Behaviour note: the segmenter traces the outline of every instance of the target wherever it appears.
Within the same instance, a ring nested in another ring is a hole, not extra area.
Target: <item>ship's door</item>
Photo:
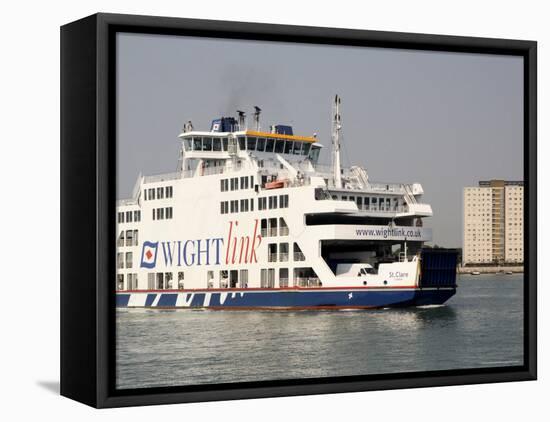
[[[238,283],[238,270],[231,270],[230,273],[230,283],[229,287],[232,288],[236,288]]]

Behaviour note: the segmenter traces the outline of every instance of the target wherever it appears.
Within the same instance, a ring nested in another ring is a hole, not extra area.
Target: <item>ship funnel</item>
[[[237,109],[238,117],[239,130],[245,130],[246,128],[246,114],[244,111],[238,110]]]
[[[254,116],[255,130],[258,131],[260,130],[260,120],[261,108],[257,106],[254,106],[255,112],[254,111]]]

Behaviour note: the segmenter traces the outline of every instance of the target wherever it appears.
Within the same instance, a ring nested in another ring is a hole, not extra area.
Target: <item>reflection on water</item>
[[[514,365],[523,364],[523,324],[522,275],[460,276],[457,294],[445,306],[427,306],[414,308],[361,311],[237,311],[121,309],[117,311],[117,388],[128,388],[332,376]]]

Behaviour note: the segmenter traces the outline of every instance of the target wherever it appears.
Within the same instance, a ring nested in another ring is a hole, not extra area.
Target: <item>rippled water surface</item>
[[[459,277],[457,294],[443,306],[359,311],[238,311],[117,309],[117,388],[132,388],[315,377],[517,365],[523,364],[523,275],[480,275]]]

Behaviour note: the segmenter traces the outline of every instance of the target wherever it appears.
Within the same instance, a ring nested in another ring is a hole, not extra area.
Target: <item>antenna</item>
[[[340,151],[340,131],[342,127],[341,121],[340,108],[341,100],[339,96],[335,95],[333,106],[332,138],[333,149],[332,154],[333,176],[333,181],[335,188],[342,188],[341,172]]]
[[[254,114],[255,130],[258,131],[260,130],[260,120],[261,108],[257,106],[254,106],[255,111]]]
[[[246,128],[246,114],[244,111],[238,110],[237,109],[238,116],[239,130],[245,130]]]

